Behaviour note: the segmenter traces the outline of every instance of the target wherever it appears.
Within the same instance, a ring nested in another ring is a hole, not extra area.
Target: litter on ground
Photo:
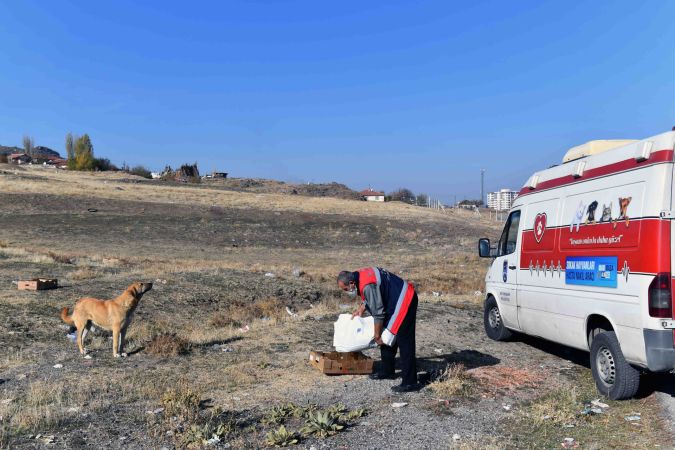
[[[563,439],[565,440],[561,443],[562,448],[567,448],[565,449],[574,448],[578,448],[579,446],[578,442],[576,442],[574,438],[568,437]]]

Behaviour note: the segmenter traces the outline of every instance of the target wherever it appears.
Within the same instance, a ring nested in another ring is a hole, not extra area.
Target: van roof
[[[675,131],[670,131],[638,141],[622,140],[622,145],[618,145],[619,140],[609,141],[594,141],[571,149],[566,156],[567,161],[560,165],[536,172],[529,178],[519,193],[518,197],[514,202],[515,207],[522,196],[562,186],[637,168],[641,166],[674,161]],[[576,158],[568,159],[574,149],[578,149]],[[595,144],[598,142],[605,142],[608,144]]]
[[[568,151],[563,158],[563,163],[575,160],[584,157],[600,153],[620,147],[638,141],[633,139],[617,139],[613,140],[593,140],[571,148]]]

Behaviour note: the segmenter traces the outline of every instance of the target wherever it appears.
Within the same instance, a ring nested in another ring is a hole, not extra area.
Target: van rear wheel
[[[484,313],[484,325],[487,336],[491,339],[498,341],[503,341],[507,340],[512,336],[512,332],[504,326],[503,320],[496,301],[494,297],[490,296],[485,302]]]
[[[615,333],[611,331],[599,333],[594,337],[591,345],[590,360],[592,372],[597,388],[602,394],[613,400],[619,400],[633,397],[638,392],[640,377],[640,373],[625,360]]]

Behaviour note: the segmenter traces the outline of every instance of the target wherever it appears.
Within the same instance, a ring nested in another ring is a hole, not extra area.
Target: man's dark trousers
[[[382,364],[380,373],[387,375],[394,374],[395,368],[395,357],[397,352],[400,348],[400,359],[402,375],[402,385],[413,385],[417,383],[417,372],[415,350],[415,333],[416,313],[418,302],[417,294],[415,293],[412,299],[405,318],[399,329],[394,346],[380,345]]]

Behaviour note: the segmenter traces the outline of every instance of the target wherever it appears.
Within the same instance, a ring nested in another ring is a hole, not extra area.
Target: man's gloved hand
[[[374,325],[374,338],[375,342],[379,345],[384,345],[383,340],[382,342],[381,336],[383,329],[383,323],[381,322],[375,322]]]
[[[365,305],[363,302],[356,311],[352,313],[352,319],[355,317],[362,317],[362,316],[365,311]]]

